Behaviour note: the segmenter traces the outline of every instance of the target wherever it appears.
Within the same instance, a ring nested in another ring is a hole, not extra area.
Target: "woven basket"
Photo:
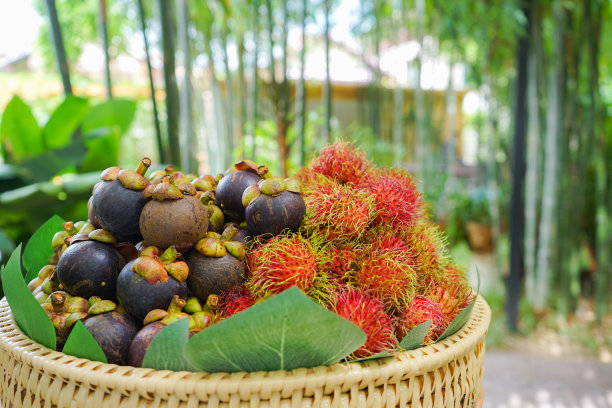
[[[287,371],[244,373],[198,373],[163,371],[100,363],[74,357],[48,349],[29,339],[17,328],[5,299],[0,302],[0,401],[3,408],[22,407],[199,407],[395,407],[478,407],[482,391],[482,378],[485,348],[485,337],[490,319],[490,309],[484,300],[479,296],[468,322],[459,332],[439,343],[403,353],[395,357],[361,362]]]

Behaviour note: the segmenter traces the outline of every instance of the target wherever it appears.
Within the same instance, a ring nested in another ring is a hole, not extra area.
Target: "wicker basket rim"
[[[248,389],[255,393],[258,388],[275,389],[284,393],[289,393],[307,386],[323,387],[329,390],[339,385],[344,389],[355,387],[363,388],[373,384],[379,385],[392,380],[398,380],[436,370],[452,361],[460,359],[484,340],[491,317],[490,309],[483,297],[479,295],[467,323],[456,333],[441,342],[409,351],[403,351],[392,357],[355,363],[338,363],[328,366],[295,369],[288,371],[221,373],[181,372],[105,364],[71,356],[47,348],[35,342],[22,333],[15,323],[6,299],[0,300],[0,350],[13,356],[24,364],[49,375],[62,377],[77,384],[108,389],[136,390],[140,394],[147,397],[160,392],[184,395],[194,392],[214,393],[221,388],[238,393],[243,389]]]

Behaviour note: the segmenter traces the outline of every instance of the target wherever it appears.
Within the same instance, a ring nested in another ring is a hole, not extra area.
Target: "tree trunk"
[[[562,110],[563,106],[564,62],[564,40],[565,20],[561,1],[557,1],[552,4],[555,23],[554,46],[554,56],[553,60],[555,69],[549,79],[548,90],[548,106],[546,128],[544,182],[540,228],[540,244],[538,248],[534,306],[538,311],[542,311],[546,308],[549,298],[550,272],[551,257],[555,255],[556,236],[555,227],[555,221],[558,207],[557,198],[559,182],[559,159],[558,144],[561,137]]]
[[[157,104],[155,96],[155,90],[153,78],[149,47],[148,38],[146,34],[146,26],[144,14],[143,2],[142,0],[138,0],[138,10],[140,23],[143,36],[143,41],[145,50],[146,60],[151,98],[156,139],[159,159],[162,163],[166,163],[167,158],[163,144],[159,120]]]
[[[179,102],[178,91],[175,73],[175,43],[174,38],[176,30],[176,26],[170,1],[166,0],[157,0],[158,7],[160,12],[160,20],[161,24],[164,64],[164,77],[166,93],[167,126],[167,130],[170,152],[169,157],[173,165],[182,168],[180,153],[179,132]]]

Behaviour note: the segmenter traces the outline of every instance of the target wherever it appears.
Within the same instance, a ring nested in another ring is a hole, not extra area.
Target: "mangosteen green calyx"
[[[49,261],[50,264],[57,264],[59,258],[63,252],[68,246],[74,237],[79,235],[86,236],[91,232],[95,230],[95,227],[90,222],[84,221],[79,221],[75,223],[71,221],[67,221],[63,223],[61,230],[54,234],[51,241],[51,245],[53,249],[53,253]]]
[[[209,233],[207,237],[197,242],[194,248],[188,255],[186,259],[190,271],[187,280],[187,286],[198,299],[205,301],[210,295],[222,293],[233,286],[242,284],[245,280],[246,266],[244,261],[245,257],[245,250],[242,242],[223,240],[219,234]]]
[[[174,295],[184,298],[187,294],[187,285],[185,281],[189,273],[187,264],[178,258],[182,255],[174,246],[168,248],[163,253],[157,247],[151,246],[144,249],[138,258],[126,264],[121,271],[117,280],[117,297],[128,313],[133,316],[138,322],[142,322],[149,311],[156,309],[167,309]]]
[[[92,296],[98,296],[104,299],[114,299],[116,292],[116,283],[119,272],[125,264],[125,260],[112,245],[116,240],[108,231],[100,230],[95,230],[83,237],[83,241],[77,240],[78,235],[73,238],[71,244],[62,254],[58,262],[55,272],[61,287],[73,295],[88,298]]]
[[[224,216],[223,212],[219,206],[215,205],[215,197],[216,195],[214,190],[210,190],[198,195],[200,200],[206,208],[208,212],[208,231],[221,232],[223,228],[224,222]]]
[[[245,209],[246,224],[249,231],[254,235],[277,235],[285,230],[298,231],[306,212],[305,204],[301,194],[301,185],[297,180],[290,178],[285,179],[275,178],[270,178],[261,181],[256,185],[252,186],[245,190],[242,198]]]
[[[217,203],[224,213],[228,220],[238,222],[244,220],[245,216],[245,210],[242,204],[242,194],[248,187],[257,184],[260,180],[265,179],[270,177],[267,166],[257,166],[253,161],[244,160],[235,164],[234,168],[219,181],[216,190],[216,197]]]
[[[55,291],[50,294],[46,302],[42,304],[42,307],[52,321],[56,334],[57,343],[61,349],[67,339],[70,332],[76,321],[81,320],[87,317],[87,313],[89,306],[87,299],[80,297],[76,297],[70,296],[66,291]]]
[[[85,327],[95,339],[102,349],[107,359],[108,363],[120,365],[126,365],[128,360],[128,355],[130,344],[140,328],[140,326],[129,316],[123,313],[118,312],[113,302],[106,300],[101,300],[95,299],[90,299],[90,307],[88,311],[89,316],[83,322]]]
[[[208,213],[204,205],[195,196],[195,188],[188,182],[183,185],[183,191],[175,184],[172,176],[166,175],[151,193],[152,200],[145,205],[140,216],[139,226],[143,238],[147,245],[151,245],[160,248],[167,248],[174,245],[182,252],[191,248],[193,244],[205,236],[208,225]]]
[[[151,164],[151,159],[144,157],[135,171],[113,167],[104,170],[101,175],[101,181],[94,186],[92,197],[89,204],[89,217],[94,224],[99,223],[101,227],[111,232],[121,241],[136,243],[143,239],[139,230],[139,220],[141,212],[147,201],[143,194],[143,190],[149,183],[145,176],[147,170]]]

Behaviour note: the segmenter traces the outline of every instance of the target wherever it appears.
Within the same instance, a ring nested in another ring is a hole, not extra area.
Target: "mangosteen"
[[[141,327],[129,315],[115,311],[115,306],[112,302],[104,301],[92,304],[88,312],[91,316],[86,318],[83,322],[85,327],[95,339],[102,349],[107,359],[108,363],[120,365],[126,365],[128,360],[128,354],[130,345],[133,339]]]
[[[227,220],[239,222],[245,219],[245,211],[242,202],[242,193],[249,187],[256,184],[261,180],[270,176],[266,166],[258,166],[251,161],[244,160],[235,164],[234,168],[219,181],[216,190],[216,196],[217,204],[223,211]]]
[[[138,258],[126,264],[121,271],[117,280],[117,297],[126,311],[138,321],[142,322],[148,312],[154,309],[167,309],[174,295],[185,297],[187,293],[186,279],[188,274],[188,268],[186,263],[177,259],[180,255],[175,246],[168,248],[163,254],[157,247],[148,247],[143,250]]]
[[[186,187],[183,192],[175,184],[172,176],[168,175],[164,177],[151,193],[153,199],[145,205],[140,216],[139,224],[143,239],[147,244],[162,248],[167,248],[174,245],[181,251],[188,250],[196,242],[206,235],[208,224],[208,213],[204,205],[195,197],[191,193],[195,194],[195,189],[190,183],[186,183],[193,188],[192,192]]]
[[[200,240],[189,254],[186,259],[190,271],[187,280],[187,284],[191,292],[202,301],[206,301],[210,295],[222,293],[233,286],[242,284],[245,280],[246,266],[244,261],[245,255],[244,245],[240,242],[230,241],[223,241],[219,237],[215,237],[210,233],[208,237]]]
[[[61,255],[56,268],[56,276],[63,288],[74,295],[86,298],[93,296],[98,296],[105,299],[114,299],[116,292],[116,283],[119,272],[126,263],[120,255],[111,245],[95,240],[90,239],[72,243]],[[89,234],[95,239],[97,230]],[[98,235],[107,235],[103,232]]]
[[[95,225],[99,224],[103,228],[111,232],[121,241],[136,243],[142,239],[139,229],[139,220],[141,212],[147,201],[142,192],[149,183],[144,176],[151,163],[150,158],[143,158],[135,171],[112,167],[102,172],[101,177],[102,181],[94,185],[93,194],[88,206],[88,214],[91,222]]]
[[[245,208],[246,224],[249,231],[255,236],[262,235],[276,236],[286,229],[294,232],[298,230],[306,213],[305,203],[300,193],[301,187],[298,181],[294,179],[271,178],[260,181],[257,185],[249,187],[243,194],[243,204]]]
[[[45,311],[51,320],[55,330],[58,349],[62,348],[69,335],[72,328],[77,320],[81,320],[87,317],[87,312],[89,308],[89,304],[87,300],[81,297],[76,297],[70,296],[66,291],[55,291],[49,295],[47,299],[42,305],[43,310]]]

